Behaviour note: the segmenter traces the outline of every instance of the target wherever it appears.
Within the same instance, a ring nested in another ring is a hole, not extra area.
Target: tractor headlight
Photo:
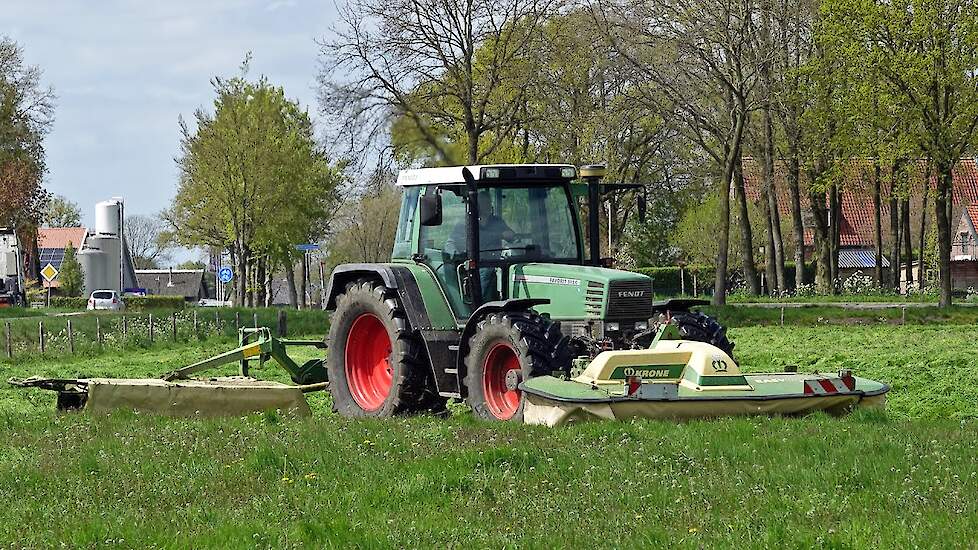
[[[616,332],[620,330],[620,326],[618,322],[607,322],[605,325],[605,330],[608,332]]]
[[[500,176],[500,168],[486,168],[483,173],[485,178],[490,179],[498,179]]]
[[[641,331],[647,330],[648,328],[648,321],[639,321],[635,323],[635,329]]]

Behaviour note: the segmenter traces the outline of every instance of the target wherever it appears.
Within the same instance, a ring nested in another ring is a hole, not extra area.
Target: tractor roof
[[[577,178],[577,170],[575,166],[568,164],[496,164],[492,165],[469,165],[468,168],[475,180],[487,182],[503,182],[517,180],[522,184],[537,182],[543,184],[558,181],[569,181]],[[465,166],[426,168],[400,170],[396,184],[400,186],[410,186],[466,183],[461,171]]]

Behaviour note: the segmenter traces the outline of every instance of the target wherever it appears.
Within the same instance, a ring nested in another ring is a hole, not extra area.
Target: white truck
[[[26,305],[26,298],[24,290],[23,258],[16,233],[14,229],[0,227],[0,307],[22,306]]]

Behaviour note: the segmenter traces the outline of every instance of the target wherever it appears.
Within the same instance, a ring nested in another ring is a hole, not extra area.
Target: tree
[[[206,264],[204,262],[197,260],[188,260],[177,265],[175,269],[184,270],[202,270],[206,268]]]
[[[25,65],[23,51],[16,42],[4,37],[0,41],[0,191],[0,225],[16,228],[22,243],[28,243],[26,253],[36,256],[36,229],[41,223],[49,195],[41,186],[46,169],[43,141],[53,122],[54,96],[52,89],[41,84],[41,72],[38,67]],[[29,275],[37,276],[35,267]]]
[[[554,0],[353,0],[340,9],[340,26],[334,30],[334,37],[321,42],[322,71],[319,77],[322,113],[332,119],[341,141],[351,144],[351,153],[362,153],[380,137],[385,136],[394,118],[411,126],[417,136],[449,163],[478,163],[506,143],[520,119],[519,110],[523,103],[523,79],[512,69],[534,47],[540,23],[555,7]],[[456,157],[450,144],[443,141],[446,134],[464,145],[462,158]]]
[[[899,0],[892,2],[873,0],[828,0],[826,6],[828,16],[827,35],[852,46],[859,54],[849,58],[848,62],[861,64],[866,70],[884,82],[898,104],[902,116],[918,129],[917,142],[932,164],[936,182],[934,197],[940,272],[940,305],[950,306],[952,288],[950,267],[952,208],[952,172],[960,157],[972,146],[978,121],[978,3],[974,0]]]
[[[64,251],[64,257],[58,277],[60,281],[60,289],[65,296],[75,297],[80,296],[84,287],[84,273],[80,263],[77,259],[74,246],[69,242]]]
[[[720,208],[715,222],[718,245],[713,300],[717,306],[726,301],[730,231],[730,194],[749,113],[755,106],[754,90],[758,75],[754,45],[756,33],[755,15],[750,0],[648,0],[616,3],[612,0],[605,0],[598,3],[599,19],[605,26],[618,54],[627,59],[638,74],[633,80],[652,84],[641,89],[647,102],[675,119],[689,142],[702,151],[713,165]]]
[[[400,204],[400,193],[395,187],[387,185],[353,201],[342,210],[336,234],[329,247],[329,256],[328,263],[333,266],[343,263],[372,263],[389,261],[394,242]]]
[[[237,304],[259,305],[269,295],[267,289],[274,263],[279,262],[291,273],[295,244],[315,241],[323,236],[335,209],[337,188],[342,180],[340,170],[331,163],[324,150],[315,141],[312,120],[299,104],[286,98],[282,88],[273,86],[263,76],[254,82],[246,80],[248,62],[246,58],[240,76],[231,79],[215,78],[212,82],[216,96],[213,113],[200,109],[195,114],[195,131],[181,119],[182,149],[179,159],[180,181],[177,194],[165,217],[175,230],[176,242],[188,246],[212,246],[229,250],[236,268],[235,295]]]
[[[79,227],[81,224],[81,210],[77,204],[60,195],[56,195],[49,201],[45,210],[43,222],[45,226],[58,228],[69,227]]]
[[[169,252],[172,247],[172,234],[167,231],[166,222],[159,216],[150,216],[135,214],[126,216],[123,231],[134,265],[136,269],[158,269],[161,265],[169,260]]]

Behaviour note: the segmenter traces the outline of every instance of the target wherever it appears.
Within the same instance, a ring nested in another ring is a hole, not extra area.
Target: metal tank
[[[96,204],[95,231],[95,235],[108,235],[119,236],[121,232],[121,225],[122,203],[120,200],[112,199],[113,200],[103,201]]]
[[[84,273],[84,294],[87,298],[94,290],[108,289],[107,270],[109,262],[106,253],[98,249],[87,247],[77,252],[77,257]]]

